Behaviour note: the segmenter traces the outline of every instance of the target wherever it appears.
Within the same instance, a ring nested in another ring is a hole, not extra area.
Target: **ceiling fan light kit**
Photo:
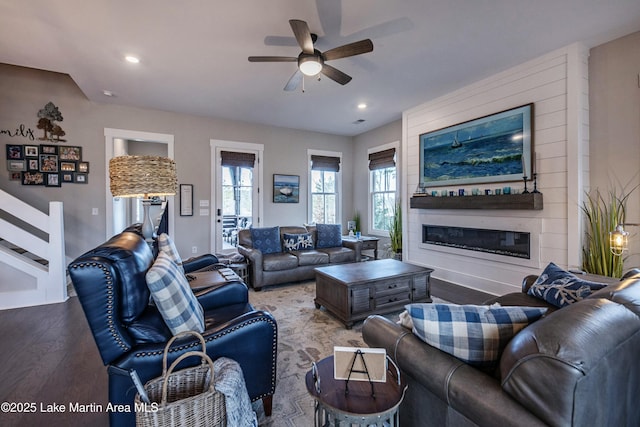
[[[307,76],[315,76],[321,72],[324,64],[324,62],[321,56],[315,54],[311,55],[303,53],[301,53],[298,59],[298,66],[301,72]]]
[[[249,62],[297,62],[298,69],[289,80],[284,89],[286,91],[291,91],[296,89],[303,80],[302,75],[311,76],[315,76],[321,73],[327,77],[342,85],[347,84],[352,78],[343,72],[327,64],[327,61],[359,55],[373,51],[373,44],[370,39],[366,39],[331,49],[323,53],[314,48],[314,43],[317,38],[317,35],[311,33],[305,21],[292,19],[289,22],[299,46],[303,51],[296,57],[270,56],[251,56],[248,58]]]

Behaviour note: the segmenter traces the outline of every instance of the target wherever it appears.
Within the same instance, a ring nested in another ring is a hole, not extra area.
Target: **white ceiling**
[[[69,74],[90,100],[251,122],[344,135],[356,135],[400,118],[402,111],[510,67],[577,41],[591,47],[640,29],[640,0],[241,0],[231,1],[197,0],[0,0],[0,62]],[[256,55],[297,56],[300,51],[287,20],[295,18],[307,21],[312,32],[320,36],[315,46],[321,51],[366,38],[373,40],[374,51],[360,56],[332,61],[332,65],[354,78],[344,87],[327,78],[305,80],[306,91],[284,92],[283,88],[296,68],[296,63],[249,63],[246,57]],[[133,66],[122,59],[127,54],[139,55],[141,63]],[[360,112],[355,106],[362,101],[370,107]],[[103,90],[113,91],[115,98],[104,96]]]

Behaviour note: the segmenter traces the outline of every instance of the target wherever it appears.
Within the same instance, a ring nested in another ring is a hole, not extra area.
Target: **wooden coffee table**
[[[323,306],[349,328],[356,322],[364,319],[372,314],[382,314],[402,309],[404,305],[414,302],[431,302],[430,293],[430,275],[433,270],[391,259],[386,259],[359,263],[333,265],[316,268],[316,297],[314,301],[317,309]]]

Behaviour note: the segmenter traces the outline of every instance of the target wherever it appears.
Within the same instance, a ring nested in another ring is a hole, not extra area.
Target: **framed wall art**
[[[421,134],[419,138],[420,156],[420,187],[428,187],[476,183],[515,181],[522,180],[524,176],[531,177],[533,143],[532,139],[533,119],[533,103],[522,106],[441,129]]]
[[[193,216],[193,184],[180,184],[180,216]]]
[[[44,173],[35,171],[36,172],[29,171],[27,172],[22,172],[22,184],[25,185],[44,185]]]
[[[77,146],[60,146],[58,152],[61,161],[64,160],[78,161],[82,160],[82,151],[81,147]]]
[[[298,175],[291,175],[273,174],[273,203],[299,203],[299,197],[300,179]]]

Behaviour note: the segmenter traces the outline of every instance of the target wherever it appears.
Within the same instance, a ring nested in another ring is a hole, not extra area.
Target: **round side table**
[[[387,375],[386,383],[374,382],[375,397],[372,396],[371,384],[366,381],[349,381],[349,393],[345,394],[346,380],[334,380],[334,357],[330,356],[315,363],[315,368],[308,371],[305,377],[306,386],[309,393],[315,400],[315,426],[345,425],[372,426],[399,426],[398,408],[404,397],[407,386],[399,377],[398,369],[391,375]]]

